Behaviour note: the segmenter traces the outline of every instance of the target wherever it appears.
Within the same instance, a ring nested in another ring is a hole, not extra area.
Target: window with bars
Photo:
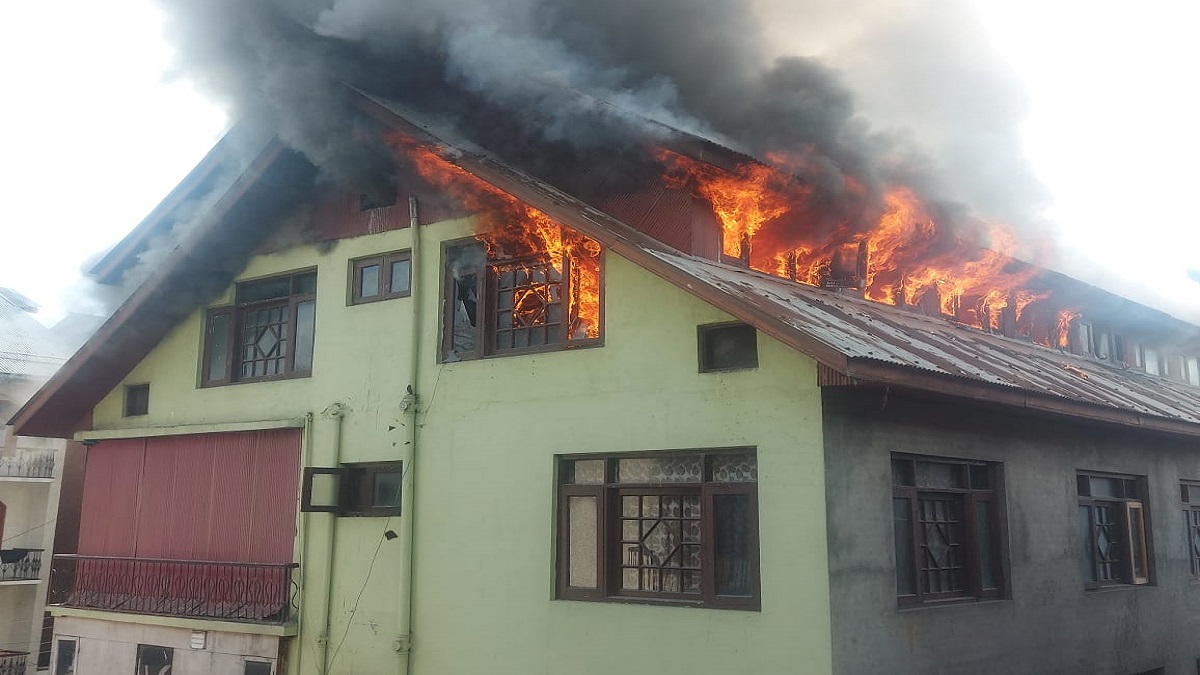
[[[602,334],[600,317],[601,269],[600,248],[589,240],[579,239],[575,245],[563,245],[561,254],[530,254],[511,256],[475,240],[451,245],[446,248],[445,313],[443,322],[442,357],[448,362],[505,354],[518,354],[600,344]]]
[[[1194,576],[1200,576],[1200,481],[1184,481],[1180,484],[1185,530],[1185,539],[1191,573]]]
[[[316,270],[305,270],[290,274],[236,284],[235,305],[209,309],[206,316],[201,384],[207,386],[290,377],[306,376],[311,373],[315,332],[315,310]]]
[[[1152,562],[1148,538],[1147,518],[1144,504],[1146,481],[1144,476],[1138,476],[1085,472],[1078,472],[1077,477],[1080,534],[1083,550],[1081,562],[1087,588],[1126,584],[1150,584]]]
[[[559,542],[556,591],[561,599],[609,601],[673,602],[691,605],[747,609],[759,608],[757,501],[757,463],[753,449],[604,456],[562,457],[559,461]]]
[[[1005,595],[1006,567],[1002,549],[1003,508],[1000,488],[1000,465],[996,463],[922,456],[894,454],[892,460],[893,508],[897,594],[899,605],[905,606],[942,601],[999,598]]]

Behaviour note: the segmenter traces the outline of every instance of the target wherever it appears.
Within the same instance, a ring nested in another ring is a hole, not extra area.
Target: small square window
[[[150,384],[146,384],[126,385],[124,389],[124,417],[148,415]]]
[[[719,324],[699,327],[699,350],[700,372],[713,372],[754,368],[758,368],[757,343],[757,332],[751,325],[738,324]]]
[[[402,461],[344,464],[339,467],[305,467],[303,479],[301,512],[328,512],[343,516],[391,516],[400,515],[403,474]]]
[[[351,267],[350,304],[361,304],[410,295],[412,263],[411,252],[406,250],[397,252],[352,260]]]

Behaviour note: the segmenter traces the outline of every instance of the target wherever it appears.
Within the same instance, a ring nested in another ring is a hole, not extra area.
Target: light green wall
[[[606,258],[605,346],[599,348],[437,365],[441,249],[438,241],[469,234],[470,223],[461,221],[422,228],[423,315],[420,396],[413,673],[634,674],[829,672],[831,662],[819,393],[813,361],[760,334],[759,369],[721,374],[697,374],[696,326],[730,318],[615,254]],[[553,600],[554,454],[722,447],[747,445],[758,447],[762,610],[757,612]],[[406,427],[398,403],[408,383],[412,298],[346,307],[347,262],[350,258],[409,247],[411,233],[407,229],[255,257],[240,279],[318,265],[317,334],[312,378],[196,389],[202,312],[195,312],[125,379],[152,384],[149,416],[121,419],[120,388],[96,407],[96,429],[282,419],[314,413],[310,450],[314,466],[331,464],[335,424],[320,413],[336,400],[346,404],[342,462],[405,458]],[[402,540],[383,540],[384,530],[400,531],[400,518],[338,518],[330,649],[339,647],[331,673],[391,673],[401,661],[391,646],[396,635]],[[291,658],[306,673],[316,673],[331,516],[313,513],[308,519],[301,635]]]

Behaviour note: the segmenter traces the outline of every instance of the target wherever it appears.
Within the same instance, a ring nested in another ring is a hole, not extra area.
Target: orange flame
[[[422,178],[445,189],[459,199],[466,208],[481,213],[485,228],[476,237],[485,244],[489,261],[509,259],[534,258],[546,261],[554,270],[556,283],[562,285],[567,294],[568,317],[567,336],[570,341],[600,336],[600,262],[601,246],[596,242],[563,226],[544,213],[518,200],[506,192],[479,178],[432,150],[401,134],[394,134],[387,139],[403,149]],[[542,315],[555,292],[545,283],[531,283],[514,292],[513,305],[513,325],[526,325],[549,320]]]
[[[723,226],[723,253],[762,271],[809,284],[861,289],[867,299],[890,304],[919,305],[963,323],[986,329],[1000,328],[1003,313],[1009,311],[1013,328],[1021,324],[1023,334],[1033,335],[1026,312],[1030,305],[1049,296],[1025,288],[1038,272],[1030,265],[1012,265],[1017,240],[1011,227],[993,223],[982,229],[987,241],[976,243],[939,229],[939,225],[913,188],[894,184],[885,191],[881,208],[869,228],[844,222],[821,233],[805,225],[804,212],[813,193],[811,188],[782,170],[750,161],[729,171],[664,150],[658,152],[667,186],[686,190],[709,203]],[[803,171],[802,158],[771,156],[773,164]],[[865,196],[865,190],[852,176],[843,176],[846,191]],[[865,252],[865,261],[853,262],[857,247]],[[1049,345],[1048,327],[1036,332]]]

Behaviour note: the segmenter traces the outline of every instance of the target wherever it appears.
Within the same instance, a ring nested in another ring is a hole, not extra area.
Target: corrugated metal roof
[[[1023,390],[1142,414],[1200,424],[1200,390],[1185,383],[1151,375],[1110,362],[1079,356],[1019,339],[988,333],[941,318],[922,315],[911,311],[773,277],[761,273],[654,249],[648,253],[741,302],[774,314],[796,330],[853,360],[873,361]]]
[[[6,296],[0,296],[0,375],[16,376],[33,379],[46,379],[53,375],[72,352],[51,331],[36,320],[22,307],[9,300]]]

